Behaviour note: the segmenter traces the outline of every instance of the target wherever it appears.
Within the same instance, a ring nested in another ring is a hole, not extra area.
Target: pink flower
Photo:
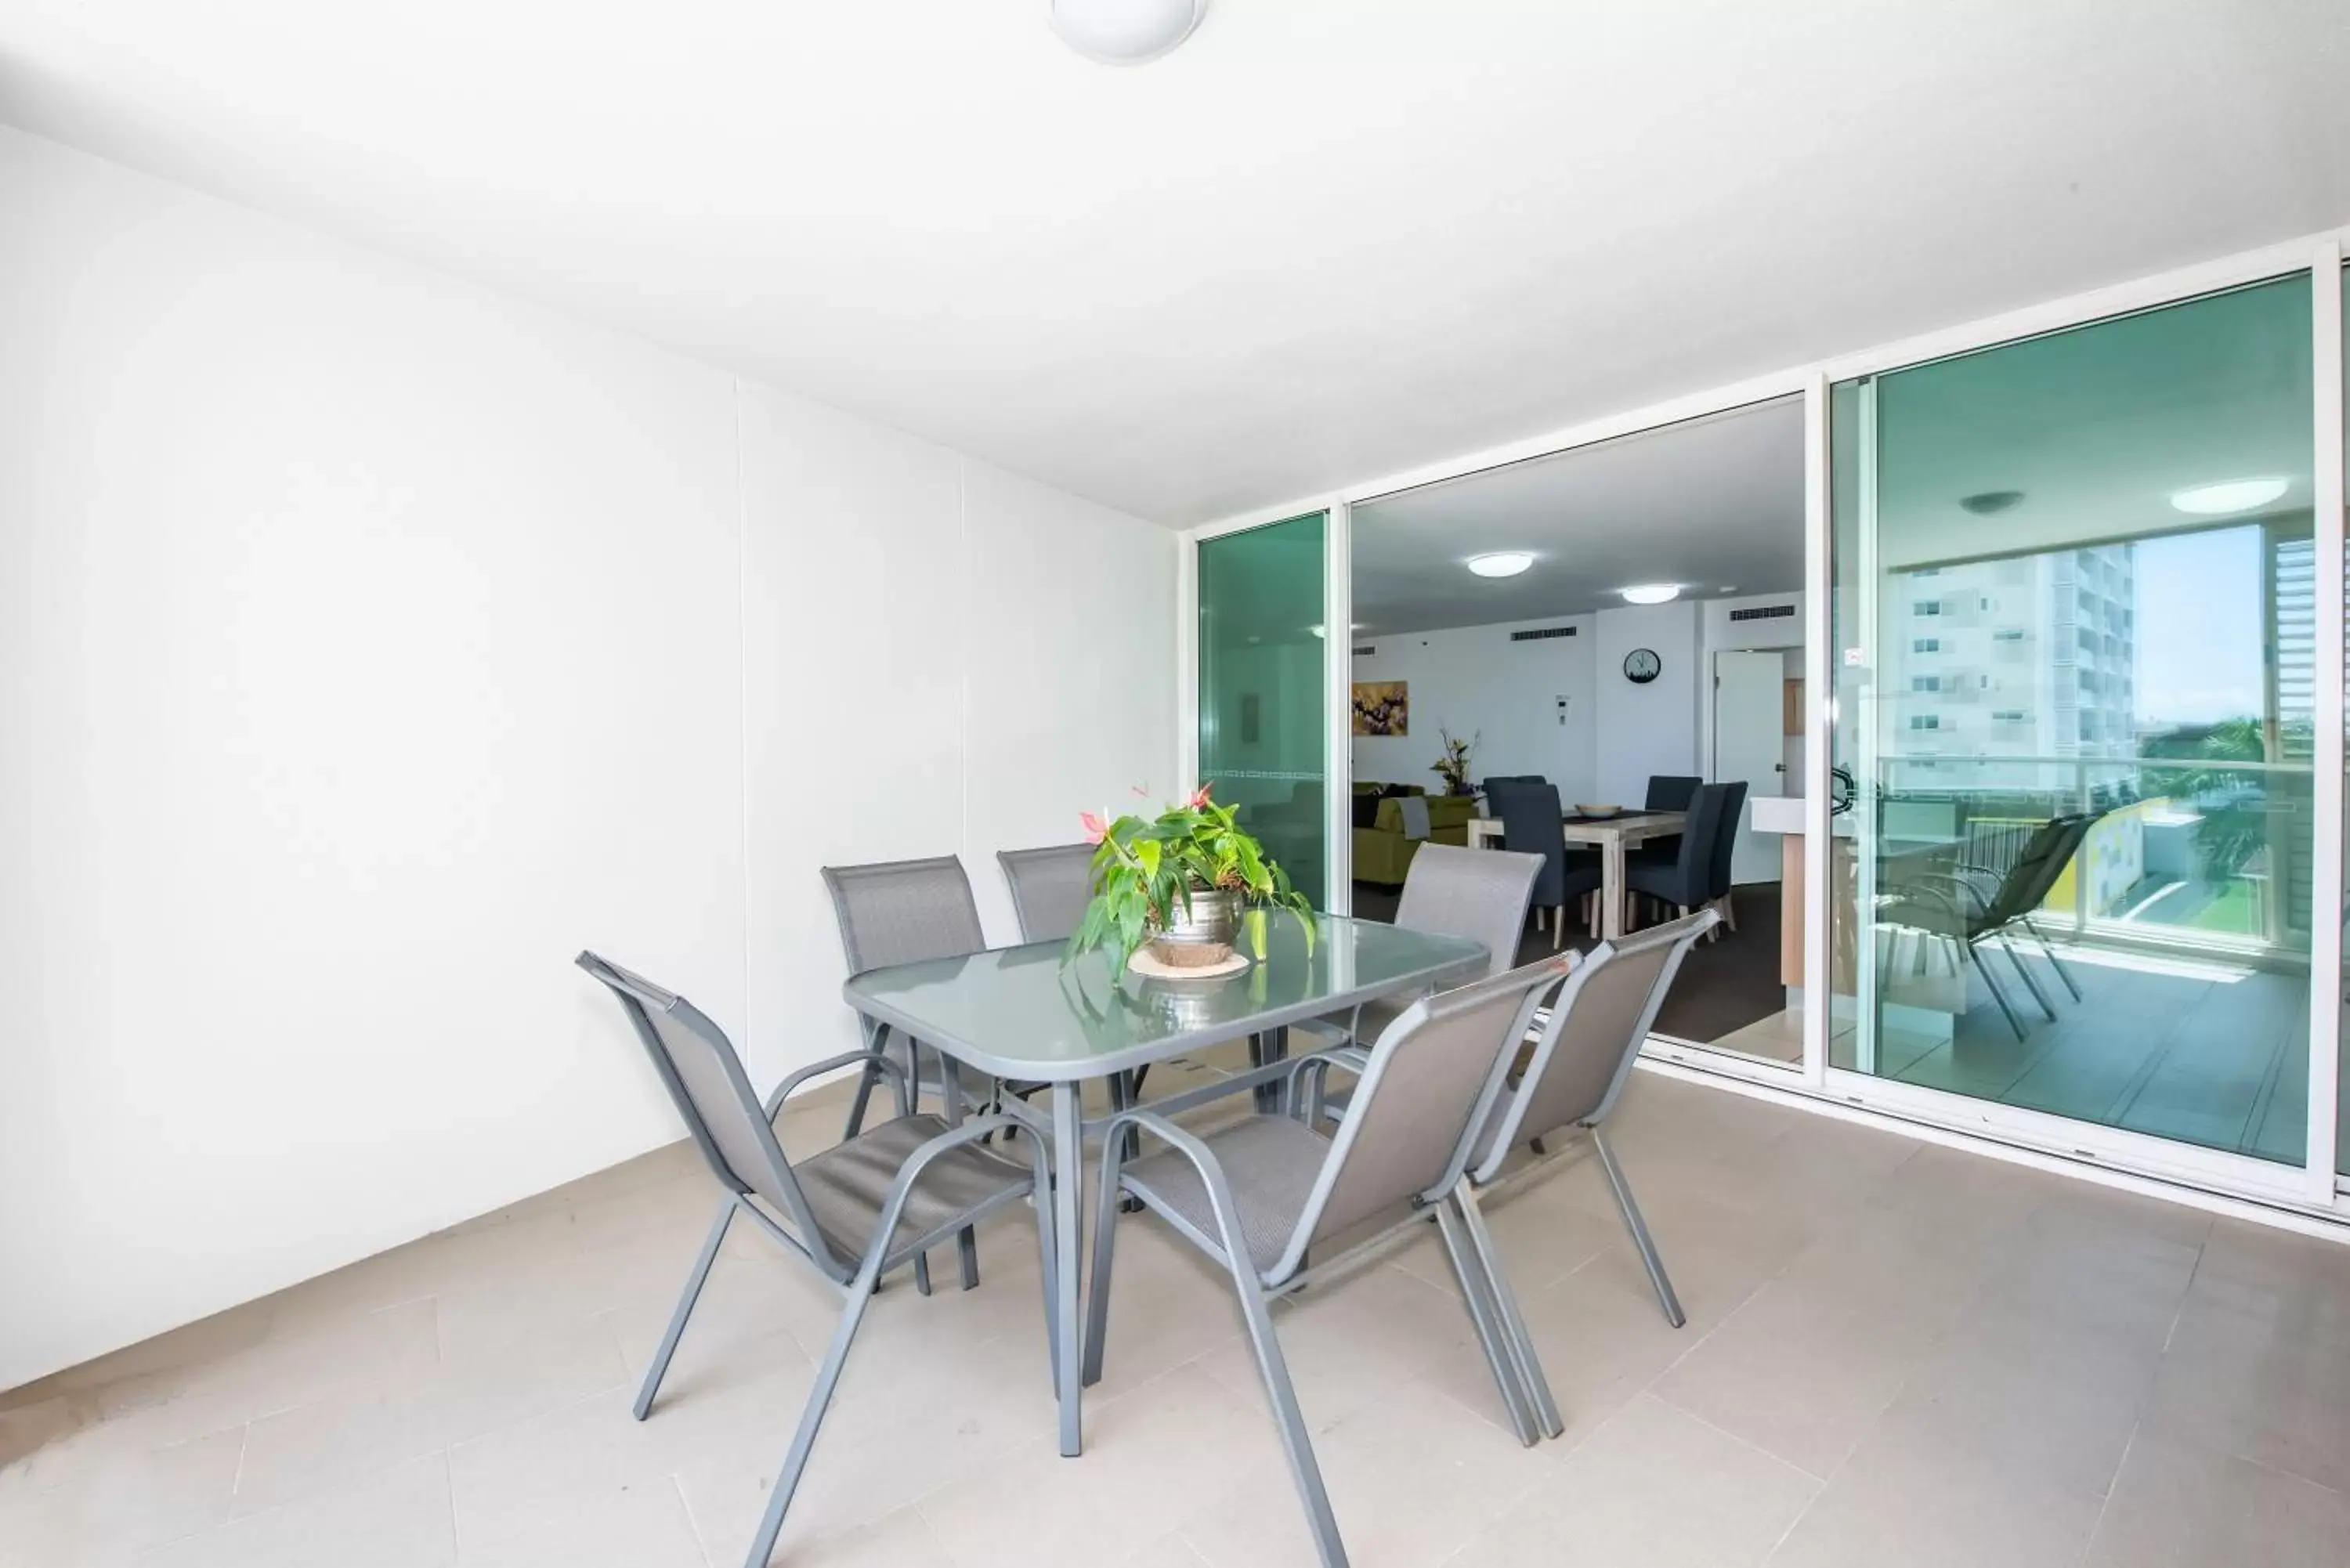
[[[1097,844],[1107,835],[1109,824],[1104,816],[1089,811],[1080,812],[1080,824],[1087,842]]]
[[[1197,810],[1210,804],[1211,784],[1202,784],[1191,797],[1189,804],[1191,809]]]

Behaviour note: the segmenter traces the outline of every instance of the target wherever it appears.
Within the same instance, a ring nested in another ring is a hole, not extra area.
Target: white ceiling
[[[1804,419],[1800,399],[1791,398],[1418,489],[1356,508],[1354,515],[1354,616],[1365,636],[1566,616],[1624,604],[1617,590],[1630,584],[1670,582],[1692,597],[1794,590],[1804,581]],[[1515,578],[1480,579],[1463,565],[1473,555],[1503,550],[1532,551],[1536,564]]]
[[[0,119],[159,173],[566,306],[1171,524],[1272,503],[1812,358],[2350,221],[2350,8],[2334,0],[2039,0],[1575,3],[1565,0],[1216,0],[1201,32],[1166,60],[1124,71],[1081,61],[1047,30],[1045,0],[791,4],[776,0],[411,0],[371,6],[275,0],[0,0]]]

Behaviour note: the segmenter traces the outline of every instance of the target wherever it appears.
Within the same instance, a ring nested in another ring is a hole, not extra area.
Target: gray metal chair
[[[795,1165],[784,1154],[772,1126],[792,1091],[811,1077],[868,1059],[869,1052],[851,1052],[807,1065],[786,1076],[764,1103],[754,1094],[732,1044],[715,1023],[684,999],[586,950],[575,961],[618,997],[708,1167],[725,1194],[632,1407],[638,1420],[646,1417],[732,1220],[744,1217],[843,1293],[844,1310],[746,1559],[752,1568],[766,1565],[861,1321],[881,1277],[992,1213],[1046,1189],[1045,1140],[1032,1137],[1026,1166],[979,1147],[978,1140],[1014,1123],[1013,1115],[962,1120],[952,1099],[946,1118],[913,1112],[910,1084],[895,1061],[881,1065],[897,1085],[899,1116]],[[1053,1348],[1055,1260],[1046,1203],[1035,1207],[1043,1271],[1048,1357]]]
[[[1504,1165],[1523,1147],[1542,1155],[1561,1132],[1586,1134],[1669,1323],[1678,1329],[1687,1320],[1618,1161],[1600,1130],[1621,1095],[1643,1044],[1690,947],[1720,919],[1717,911],[1709,909],[1596,948],[1577,963],[1555,999],[1525,1068],[1512,1075],[1476,1138],[1459,1210],[1480,1251],[1494,1261],[1488,1267],[1499,1313],[1509,1333],[1517,1371],[1545,1434],[1558,1436],[1564,1424],[1476,1202],[1475,1194],[1503,1184]],[[1509,1173],[1506,1185],[1555,1170],[1557,1155]]]
[[[1024,943],[1065,940],[1075,933],[1094,894],[1093,846],[1085,843],[1021,850],[999,850],[996,857],[1008,886]]]
[[[832,898],[848,972],[983,951],[986,943],[967,875],[958,857],[947,857],[822,868],[821,874]],[[870,1064],[861,1077],[844,1135],[854,1137],[860,1127],[880,1067]],[[918,1096],[924,1085],[918,1042],[907,1042],[906,1066]],[[869,1048],[880,1033],[871,1020],[859,1020]]]
[[[1024,943],[1066,940],[1076,931],[1094,893],[1093,845],[1074,844],[1022,850],[999,850],[996,856],[1011,895]],[[1111,1090],[1118,1106],[1133,1103],[1146,1071],[1117,1075]],[[1047,1086],[1038,1082],[1016,1081],[996,1085],[997,1104],[1005,1093],[1023,1100]]]
[[[1512,1055],[1544,996],[1566,976],[1570,959],[1552,958],[1414,1002],[1378,1038],[1348,1113],[1332,1136],[1286,1116],[1252,1115],[1201,1137],[1146,1109],[1120,1113],[1107,1128],[1082,1376],[1088,1385],[1099,1378],[1104,1355],[1120,1195],[1135,1199],[1229,1272],[1323,1563],[1344,1564],[1347,1557],[1268,1311],[1269,1300],[1320,1277],[1433,1211],[1487,1360],[1523,1442],[1534,1440],[1532,1415],[1485,1262],[1460,1219],[1465,1168],[1476,1131],[1486,1126]],[[1399,1210],[1399,1223],[1308,1270],[1309,1249]],[[1129,1126],[1170,1147],[1128,1163],[1119,1136]],[[1298,1075],[1315,1065],[1309,1057],[1292,1070],[1293,1099]]]
[[[981,951],[987,946],[968,878],[958,857],[945,857],[822,868],[821,874],[831,895],[848,972]],[[843,1136],[853,1139],[862,1127],[873,1089],[887,1064],[897,1056],[915,1100],[929,1087],[960,1114],[962,1092],[952,1062],[941,1055],[935,1077],[926,1079],[920,1042],[900,1036],[887,1036],[871,1019],[859,1018],[868,1059],[860,1074]],[[975,1242],[968,1233],[957,1239],[964,1288],[977,1282]],[[928,1295],[931,1288],[927,1258],[916,1260],[917,1289]]]
[[[1397,927],[1428,933],[1461,936],[1482,942],[1489,955],[1484,973],[1497,976],[1513,967],[1535,884],[1545,865],[1541,855],[1502,850],[1477,850],[1434,843],[1423,844],[1409,867],[1394,920]],[[1360,1043],[1376,1038],[1414,999],[1405,995],[1366,1002],[1344,1019],[1315,1020],[1303,1027],[1326,1038]]]

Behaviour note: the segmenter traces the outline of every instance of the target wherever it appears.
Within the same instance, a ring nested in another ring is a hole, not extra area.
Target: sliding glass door
[[[1201,541],[1197,546],[1198,649],[1198,777],[1220,800],[1241,806],[1243,819],[1316,908],[1328,908],[1326,593],[1326,514],[1319,512]]]
[[[1833,1065],[1886,1080],[2280,1165],[2304,1160],[2311,1032],[2316,668],[2316,569],[2312,286],[2305,273],[1839,384],[1831,389],[1833,760],[1853,786],[1829,853]]]

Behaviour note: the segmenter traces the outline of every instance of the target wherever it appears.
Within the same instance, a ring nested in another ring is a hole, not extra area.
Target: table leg
[[[1251,1066],[1260,1067],[1286,1059],[1287,1029],[1285,1025],[1251,1035]],[[1257,1085],[1253,1092],[1255,1110],[1259,1115],[1279,1115],[1284,1110],[1282,1103],[1283,1086],[1278,1081]]]
[[[1078,1083],[1064,1082],[1054,1085],[1053,1225],[1056,1255],[1055,1353],[1058,1385],[1060,1454],[1075,1458],[1082,1453],[1080,1354],[1082,1333],[1078,1279],[1083,1268],[1081,1203],[1083,1194],[1082,1113]]]
[[[1619,940],[1625,935],[1627,857],[1625,845],[1619,836],[1610,836],[1603,845],[1602,934],[1608,940]]]

